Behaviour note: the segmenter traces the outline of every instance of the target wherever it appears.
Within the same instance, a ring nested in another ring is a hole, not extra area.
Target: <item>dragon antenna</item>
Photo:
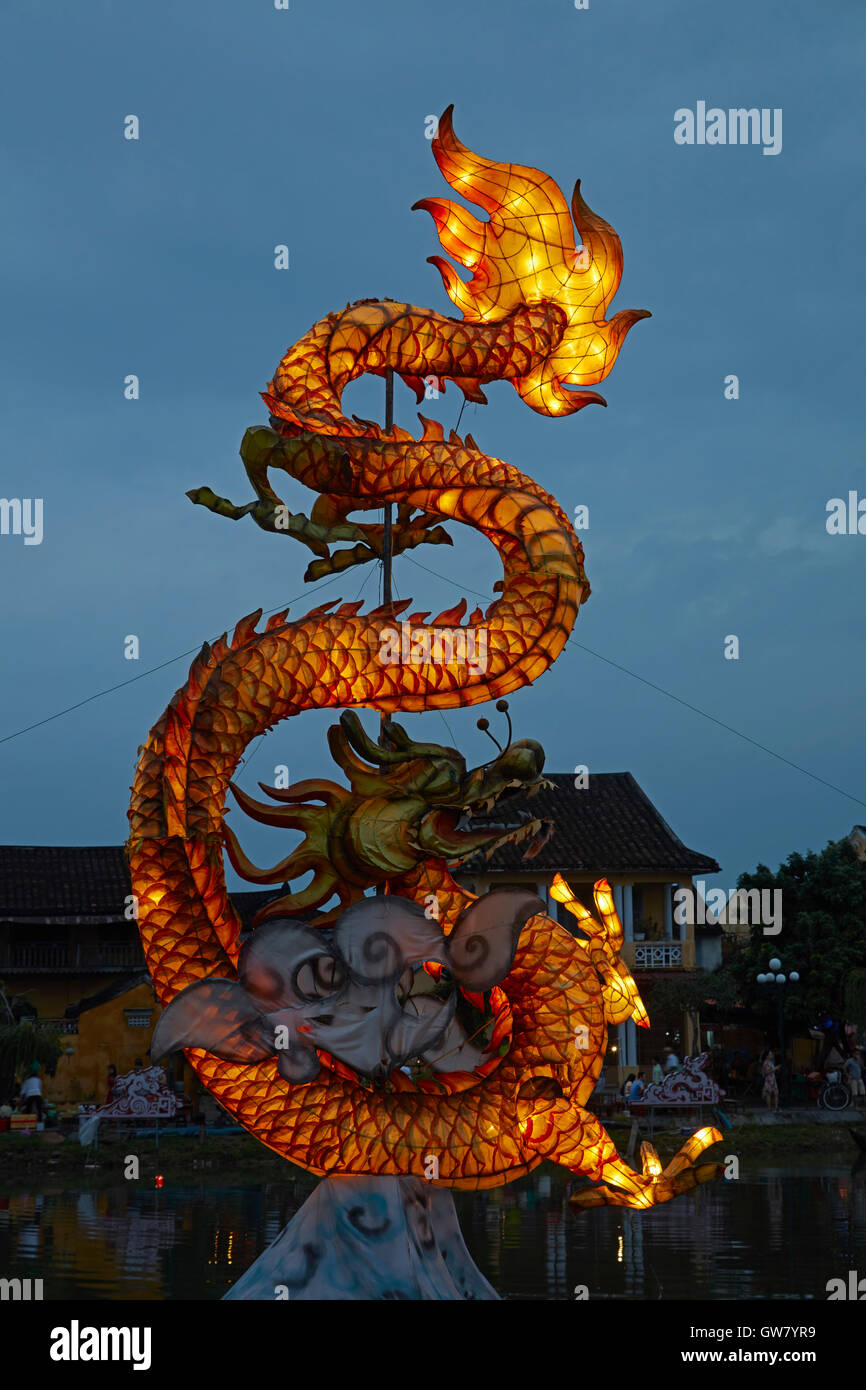
[[[510,746],[512,739],[512,724],[507,700],[501,698],[496,704],[497,711],[505,713],[507,722],[508,730],[507,742],[506,746]]]
[[[481,730],[486,733],[488,737],[492,740],[499,750],[500,754],[504,751],[498,740],[490,733],[488,720],[482,717],[477,720],[477,727]]]

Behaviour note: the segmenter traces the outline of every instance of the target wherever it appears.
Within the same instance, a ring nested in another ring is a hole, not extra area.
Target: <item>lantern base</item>
[[[497,1300],[499,1296],[474,1264],[463,1240],[451,1192],[416,1177],[370,1177],[330,1177],[323,1180],[281,1233],[223,1298],[227,1299],[310,1301],[335,1300]]]

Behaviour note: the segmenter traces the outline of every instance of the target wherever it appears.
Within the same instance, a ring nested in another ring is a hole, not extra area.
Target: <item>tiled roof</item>
[[[125,898],[131,893],[129,872],[124,849],[120,846],[72,847],[44,846],[8,846],[0,846],[0,920],[44,920],[124,921]]]
[[[0,846],[0,921],[56,923],[104,923],[125,921],[126,897],[131,894],[130,874],[123,846]],[[278,887],[265,890],[231,892],[230,896],[240,916],[243,930],[250,930],[254,913],[281,891]]]
[[[554,833],[535,858],[523,860],[526,844],[504,845],[486,862],[482,855],[466,861],[463,868],[486,872],[500,870],[527,872],[588,872],[593,874],[678,872],[683,874],[714,873],[720,871],[716,860],[686,847],[665,821],[630,773],[590,773],[586,788],[575,790],[573,773],[544,773],[553,786],[530,797],[519,795],[500,801],[490,816],[511,825],[515,811],[526,810],[531,816],[554,821]]]

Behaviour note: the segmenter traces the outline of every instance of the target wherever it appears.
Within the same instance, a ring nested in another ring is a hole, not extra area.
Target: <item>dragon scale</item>
[[[275,613],[260,631],[258,612],[202,651],[140,753],[131,799],[129,855],[140,930],[155,989],[163,1006],[194,981],[236,977],[241,927],[226,890],[223,866],[225,795],[246,746],[279,721],[311,709],[440,710],[497,699],[535,680],[557,659],[588,591],[580,542],[558,503],[521,471],[422,418],[421,437],[344,416],[339,401],[348,381],[390,369],[420,392],[428,377],[453,380],[469,400],[483,400],[483,384],[503,378],[539,413],[566,416],[601,397],[583,388],[606,375],[638,310],[603,318],[622,271],[619,238],[575,193],[571,213],[555,183],[540,172],[480,159],[456,140],[448,111],[441,121],[433,152],[446,178],[491,215],[485,224],[445,200],[426,199],[444,248],[474,272],[468,283],[434,257],[463,321],[395,301],[361,301],[321,320],[286,353],[264,395],[272,423],[248,429],[240,452],[258,501],[240,510],[202,489],[192,498],[228,516],[248,511],[269,530],[279,500],[270,476],[282,470],[320,495],[309,522],[298,523],[323,559],[322,536],[361,537],[375,550],[374,528],[352,528],[346,516],[391,504],[421,513],[422,527],[460,521],[488,537],[503,563],[500,592],[484,613],[476,607],[462,630],[486,634],[485,669],[458,662],[387,664],[381,658],[384,635],[406,603],[360,612],[360,603],[324,604],[295,621]],[[243,1066],[194,1047],[186,1053],[199,1078],[225,1109],[269,1147],[315,1174],[428,1175],[432,1155],[441,1185],[484,1188],[520,1177],[547,1157],[603,1185],[581,1195],[580,1204],[654,1205],[716,1174],[693,1162],[717,1136],[711,1129],[694,1136],[664,1172],[649,1147],[639,1174],[622,1162],[598,1119],[584,1108],[603,1065],[608,1023],[647,1017],[619,951],[623,936],[604,879],[596,887],[597,921],[575,906],[583,939],[541,913],[526,924],[498,998],[494,1055],[479,1075],[447,1073],[420,1083],[396,1069],[385,1087],[371,1088],[344,1065],[320,1052],[320,1074],[308,1084],[292,1085],[279,1074],[274,1059]],[[422,905],[435,895],[446,935],[473,899],[451,877],[445,857],[426,856],[389,880],[389,891]],[[462,625],[466,602],[443,614],[410,613],[410,631]],[[572,214],[587,254],[576,250]]]

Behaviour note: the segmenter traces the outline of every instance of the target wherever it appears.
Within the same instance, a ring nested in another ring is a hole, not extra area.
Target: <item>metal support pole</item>
[[[384,516],[382,559],[383,565],[383,603],[388,604],[393,601],[392,586],[392,503],[385,503]],[[393,429],[394,401],[394,376],[393,369],[387,367],[385,375],[385,430],[389,432]],[[380,715],[380,729],[379,744],[386,747],[384,731],[387,716],[383,711]],[[388,885],[384,883],[378,886],[377,895],[384,894]]]
[[[383,603],[388,604],[393,601],[392,586],[392,503],[385,504],[384,513],[383,544],[382,558],[383,566]],[[385,375],[385,428],[388,433],[393,429],[394,401],[394,369],[388,368]],[[380,716],[380,730],[384,725],[387,716],[383,712]],[[380,732],[380,744],[382,739]]]
[[[392,503],[386,503],[384,510],[383,564],[383,602],[387,604],[392,601]],[[393,410],[394,392],[393,369],[387,368],[385,378],[386,391],[385,400],[385,429],[389,433],[393,427]]]

